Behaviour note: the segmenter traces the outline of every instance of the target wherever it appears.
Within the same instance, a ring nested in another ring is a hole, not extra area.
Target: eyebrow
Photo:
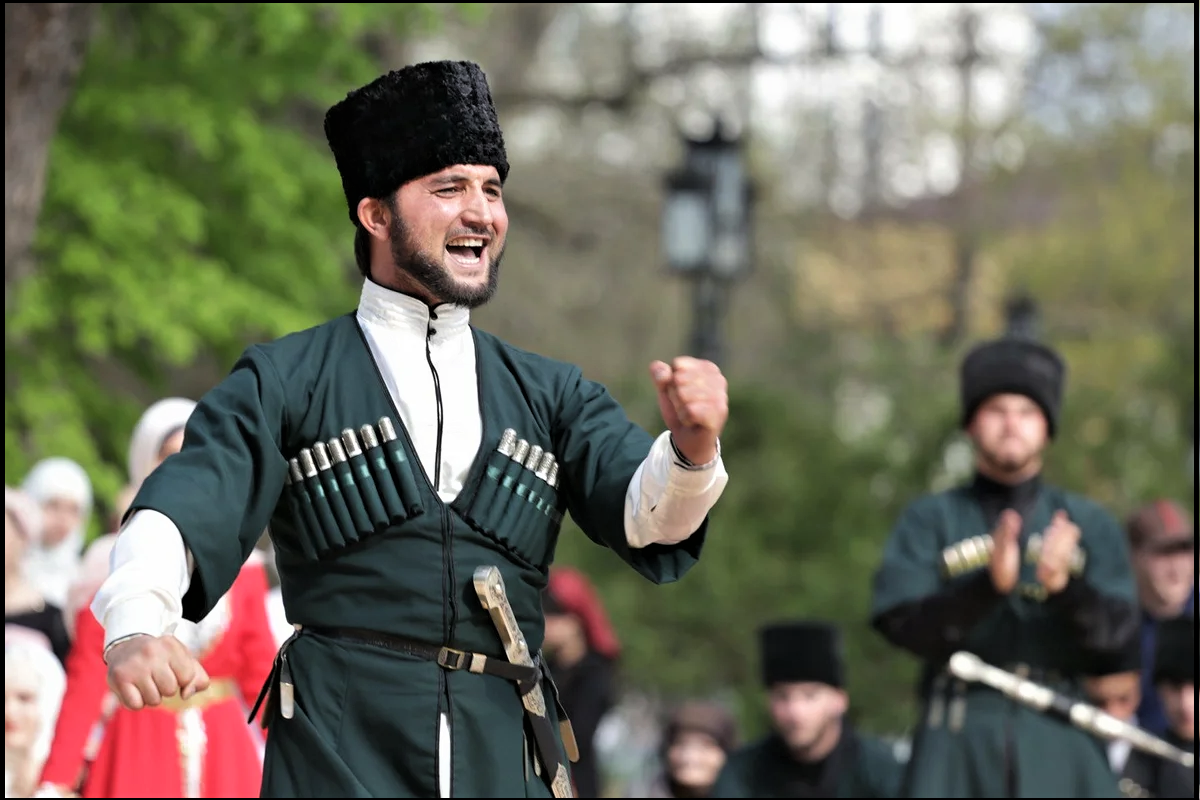
[[[467,175],[459,173],[452,173],[447,175],[438,177],[433,180],[434,185],[445,185],[470,182],[471,178]],[[498,178],[490,178],[485,181],[485,185],[500,188],[502,185]]]

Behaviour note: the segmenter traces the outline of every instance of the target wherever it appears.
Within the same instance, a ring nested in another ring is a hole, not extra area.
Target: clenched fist
[[[688,460],[697,465],[707,464],[715,459],[718,453],[718,440],[728,417],[727,381],[716,364],[709,361],[688,357],[678,357],[670,363],[655,361],[649,367],[657,390],[659,407],[665,424],[671,434],[675,445]]]
[[[171,635],[156,637],[145,635],[114,643],[106,652],[109,686],[125,707],[134,710],[161,705],[164,697],[179,695],[185,700],[208,687],[210,678],[199,662],[178,639]]]
[[[1045,531],[1036,574],[1039,581],[1049,594],[1053,595],[1063,591],[1070,577],[1072,564],[1081,536],[1080,528],[1071,521],[1065,511],[1059,510],[1055,514],[1050,525]]]

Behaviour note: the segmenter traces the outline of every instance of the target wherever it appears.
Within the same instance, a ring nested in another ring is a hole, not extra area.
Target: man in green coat
[[[897,798],[904,769],[892,745],[857,732],[845,718],[848,706],[840,630],[823,622],[792,622],[766,626],[760,633],[763,680],[768,692],[773,732],[729,756],[710,796],[717,798],[791,798],[804,797]]]
[[[650,365],[666,430],[656,439],[631,422],[605,388],[584,378],[578,368],[518,349],[470,325],[469,312],[493,296],[508,226],[502,191],[509,165],[485,75],[471,62],[433,62],[397,70],[350,94],[329,111],[324,122],[355,228],[355,257],[365,280],[357,311],[272,342],[248,348],[228,377],[202,399],[187,425],[183,448],[147,478],[134,500],[115,548],[112,573],[92,606],[105,628],[109,684],[127,707],[137,709],[201,690],[208,681],[194,655],[170,634],[177,619],[202,620],[225,593],[264,528],[269,527],[277,552],[284,605],[298,632],[282,647],[267,687],[264,797],[548,797],[573,748],[560,728],[552,686],[537,655],[543,634],[541,598],[564,513],[651,582],[667,583],[681,578],[700,558],[708,514],[727,481],[717,445],[727,414],[726,382],[714,364],[686,357]],[[511,616],[489,614],[476,573],[491,568],[504,580]]]
[[[1123,651],[1137,634],[1136,594],[1126,544],[1119,524],[1096,503],[1042,482],[1043,451],[1056,431],[1065,375],[1064,362],[1052,349],[1029,339],[1008,337],[977,346],[965,357],[961,372],[962,422],[976,451],[976,473],[971,483],[919,498],[906,508],[892,532],[874,580],[872,623],[890,642],[915,654],[925,663],[919,689],[924,704],[906,779],[906,797],[1115,797],[1119,789],[1100,742],[1063,722],[1029,709],[986,687],[964,684],[949,677],[944,667],[954,651],[970,651],[985,661],[1072,695],[1081,692],[1080,678]]]

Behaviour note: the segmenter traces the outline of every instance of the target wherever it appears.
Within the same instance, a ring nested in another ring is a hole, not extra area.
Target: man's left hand
[[[1043,534],[1043,542],[1036,573],[1039,581],[1050,595],[1059,594],[1066,586],[1071,576],[1071,566],[1081,535],[1079,527],[1071,521],[1065,511],[1056,512],[1050,525]]]
[[[709,361],[688,357],[678,357],[670,363],[655,361],[649,367],[656,386],[659,406],[664,422],[681,454],[694,464],[699,465],[710,463],[718,456],[718,440],[728,417],[727,381],[716,364]]]

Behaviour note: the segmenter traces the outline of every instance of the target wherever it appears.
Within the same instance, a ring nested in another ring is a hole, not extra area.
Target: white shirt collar
[[[365,322],[393,330],[412,332],[424,337],[431,328],[437,333],[445,335],[466,330],[470,321],[470,312],[466,307],[447,304],[438,305],[433,311],[422,301],[410,296],[384,287],[368,279],[364,281],[357,313]]]

